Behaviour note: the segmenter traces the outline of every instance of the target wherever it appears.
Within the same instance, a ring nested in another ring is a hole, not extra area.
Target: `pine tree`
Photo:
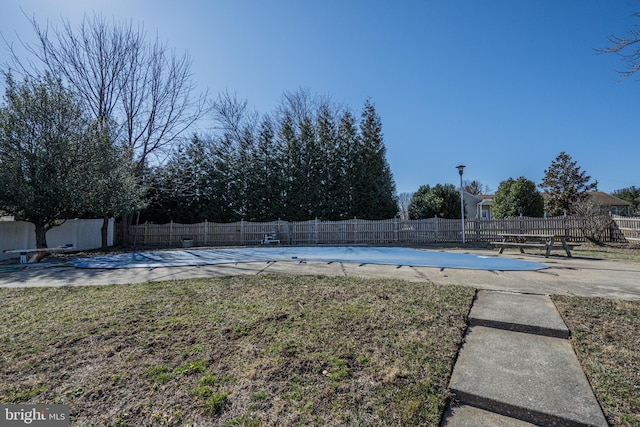
[[[572,213],[572,204],[588,197],[587,193],[597,187],[597,183],[590,183],[591,177],[586,175],[572,158],[566,152],[561,152],[551,164],[549,168],[545,171],[545,175],[539,187],[548,194],[545,203],[545,209],[548,215],[554,216]]]
[[[337,132],[337,145],[335,153],[336,178],[335,179],[335,196],[333,202],[336,219],[350,219],[355,217],[354,201],[354,197],[356,177],[357,150],[359,145],[359,136],[355,118],[351,112],[347,109],[341,116]]]
[[[380,118],[377,114],[373,104],[367,99],[361,116],[360,127],[360,143],[357,147],[356,163],[356,176],[354,198],[354,213],[356,217],[364,219],[385,219],[395,217],[399,211],[395,197],[395,187],[390,168],[386,159],[386,149],[383,141],[382,126]]]
[[[283,200],[282,195],[283,187],[282,176],[283,178],[282,153],[281,148],[276,141],[273,122],[269,116],[265,116],[261,121],[256,144],[255,165],[254,172],[256,176],[254,180],[258,194],[257,202],[259,205],[258,213],[255,220],[262,221],[271,221],[279,219],[283,212]]]
[[[314,156],[317,162],[313,172],[317,175],[315,179],[318,185],[316,197],[318,202],[317,209],[317,217],[324,220],[330,220],[337,219],[339,215],[335,208],[335,203],[337,196],[337,191],[336,186],[340,165],[337,161],[336,155],[337,147],[337,134],[335,121],[335,117],[331,112],[328,104],[323,104],[319,109],[316,121],[316,142],[315,147],[318,153]]]
[[[304,151],[300,140],[300,136],[296,133],[292,116],[287,114],[283,119],[280,125],[279,137],[282,145],[283,155],[284,190],[283,192],[284,202],[283,219],[290,221],[300,221],[309,219],[305,211],[306,207],[305,183],[306,179],[306,175],[304,161]]]

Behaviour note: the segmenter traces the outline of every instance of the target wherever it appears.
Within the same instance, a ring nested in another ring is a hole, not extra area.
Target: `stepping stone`
[[[480,290],[469,316],[469,325],[474,326],[485,326],[502,329],[561,338],[568,338],[570,333],[549,296]]]
[[[455,395],[456,401],[489,411],[541,425],[556,425],[606,427],[607,423],[569,341],[557,338],[472,325],[469,330],[455,366],[450,383],[450,388]]]

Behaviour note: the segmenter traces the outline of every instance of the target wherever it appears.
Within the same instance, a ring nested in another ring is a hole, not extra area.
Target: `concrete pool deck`
[[[542,255],[513,253],[498,255],[502,258],[545,263],[550,268],[536,271],[493,271],[429,267],[421,267],[333,262],[288,261],[235,263],[200,266],[116,269],[82,269],[54,263],[31,264],[22,269],[0,273],[0,287],[76,286],[136,283],[154,281],[237,275],[276,274],[350,276],[399,279],[413,281],[429,281],[440,285],[457,284],[482,289],[541,294],[556,294],[625,299],[640,299],[640,263],[635,262],[576,257],[553,256],[546,258]],[[447,249],[446,252],[493,257],[498,256],[496,250],[478,249]]]

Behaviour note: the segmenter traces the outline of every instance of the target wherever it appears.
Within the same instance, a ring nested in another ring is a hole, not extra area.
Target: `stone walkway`
[[[570,343],[568,330],[549,296],[489,291],[479,291],[470,315],[468,332],[453,371],[449,387],[456,397],[443,422],[443,427],[490,426],[583,426],[604,427],[608,425]]]

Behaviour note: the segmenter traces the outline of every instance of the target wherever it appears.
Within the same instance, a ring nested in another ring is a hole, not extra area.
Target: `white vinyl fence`
[[[101,248],[101,229],[104,219],[74,219],[65,221],[62,225],[53,228],[47,232],[47,243],[49,247],[63,246],[69,244],[73,245],[74,250],[85,250]],[[20,254],[7,254],[2,251],[8,249],[18,249],[35,248],[35,228],[32,223],[20,221],[0,221],[0,260],[5,260],[11,258],[19,258]],[[107,242],[109,246],[113,246],[114,220],[110,218],[107,236]]]

